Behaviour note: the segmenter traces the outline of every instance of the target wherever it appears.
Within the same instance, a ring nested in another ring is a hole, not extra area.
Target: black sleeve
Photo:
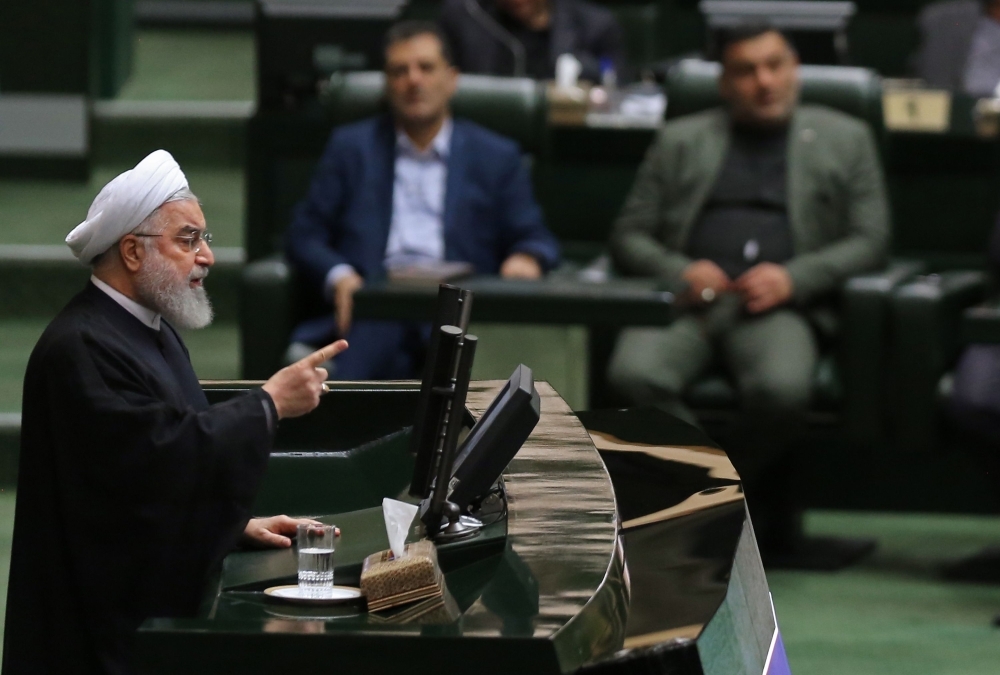
[[[247,522],[266,469],[272,438],[266,422],[266,394],[260,389],[199,411],[170,404],[158,390],[156,376],[137,358],[129,358],[118,335],[85,328],[59,336],[29,367],[33,411],[44,410],[50,425],[43,440],[36,430],[31,451],[50,455],[31,462],[36,489],[49,494],[59,521],[72,524],[66,529],[67,573],[93,618],[90,630],[96,642],[128,634],[147,616],[193,616],[208,576],[237,542]]]
[[[272,441],[264,405],[269,397],[260,390],[215,405],[200,413],[191,408],[179,408],[161,399],[144,378],[121,359],[99,339],[85,333],[64,342],[64,349],[54,351],[45,368],[49,391],[59,393],[61,422],[53,431],[57,447],[78,450],[65,460],[93,484],[115,495],[124,503],[145,504],[162,501],[180,505],[207,491],[250,505],[264,472]]]

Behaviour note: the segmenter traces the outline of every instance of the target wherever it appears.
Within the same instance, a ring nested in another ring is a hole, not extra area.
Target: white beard
[[[203,286],[191,288],[190,281],[206,277],[209,271],[207,267],[195,266],[188,278],[180,278],[168,260],[153,247],[146,247],[147,255],[136,279],[137,292],[141,303],[159,313],[173,326],[183,329],[201,329],[211,324],[214,316],[213,309]]]

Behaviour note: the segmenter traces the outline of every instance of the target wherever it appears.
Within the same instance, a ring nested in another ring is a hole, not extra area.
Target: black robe
[[[48,326],[32,353],[25,376],[19,472],[3,653],[3,675],[108,673],[116,675],[133,672],[132,646],[136,629],[146,617],[193,616],[208,578],[237,541],[250,516],[250,509],[265,469],[273,437],[266,414],[275,412],[269,396],[261,390],[209,407],[178,334],[163,320],[159,333],[149,328],[90,283]]]

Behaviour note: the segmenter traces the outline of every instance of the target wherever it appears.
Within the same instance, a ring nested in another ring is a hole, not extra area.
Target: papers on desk
[[[611,103],[611,110],[596,110],[587,113],[585,124],[590,127],[639,128],[657,128],[663,121],[667,103],[666,96],[660,91],[644,87],[620,91]]]
[[[662,124],[667,104],[667,97],[659,87],[644,82],[622,88],[594,86],[585,83],[574,87],[559,87],[551,84],[548,89],[549,103],[549,124],[556,126],[584,126],[600,128],[655,129]]]
[[[924,89],[912,86],[905,81],[896,85],[888,83],[883,93],[883,108],[884,122],[887,129],[893,131],[944,133],[950,129],[952,96],[948,91]]]
[[[990,99],[982,99],[977,102],[974,108],[974,122],[976,131],[979,136],[983,138],[994,138],[1000,135],[1000,99],[996,98]]]
[[[422,284],[438,284],[464,277],[471,275],[475,269],[471,264],[464,262],[442,262],[417,262],[401,266],[394,267],[387,270],[387,276],[392,281]]]

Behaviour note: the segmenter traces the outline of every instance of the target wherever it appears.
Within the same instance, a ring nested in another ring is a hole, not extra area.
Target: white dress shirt
[[[444,260],[444,225],[443,221],[447,174],[447,166],[453,129],[452,120],[448,117],[426,150],[419,150],[403,130],[397,130],[394,172],[392,214],[384,262],[388,269],[403,267],[414,264]],[[330,295],[336,283],[346,275],[356,272],[351,265],[344,263],[333,267],[327,275],[326,291]]]
[[[90,278],[92,283],[110,297],[127,311],[138,319],[148,327],[158,331],[160,330],[161,315],[147,308],[118,291],[92,274]]]

